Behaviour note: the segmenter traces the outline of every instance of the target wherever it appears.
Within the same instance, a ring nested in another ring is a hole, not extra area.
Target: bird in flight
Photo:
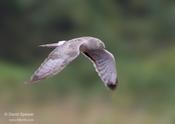
[[[31,84],[32,84],[37,82],[41,80],[55,75],[62,71],[68,64],[76,58],[77,58],[80,53],[82,53],[86,57],[92,62],[94,66],[96,71],[103,82],[104,82],[105,86],[113,90],[116,88],[118,82],[117,77],[116,64],[114,56],[108,51],[105,48],[105,46],[103,42],[97,38],[91,37],[79,37],[81,38],[76,38],[66,41],[60,41],[57,43],[48,44],[40,45],[42,47],[50,47],[55,48],[48,56],[40,66],[34,73],[31,77],[29,81],[25,82]]]

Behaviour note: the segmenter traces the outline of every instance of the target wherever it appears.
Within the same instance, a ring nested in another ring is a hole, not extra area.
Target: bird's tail
[[[58,43],[54,43],[48,44],[39,45],[39,47],[54,47],[54,48],[62,45],[67,41],[59,41]]]
[[[58,43],[53,43],[51,44],[47,44],[39,45],[39,47],[57,47],[58,45]]]

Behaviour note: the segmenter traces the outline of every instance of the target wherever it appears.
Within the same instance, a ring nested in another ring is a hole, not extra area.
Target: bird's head
[[[89,49],[104,49],[105,47],[105,45],[100,39],[92,37],[88,37],[87,43],[86,44]]]

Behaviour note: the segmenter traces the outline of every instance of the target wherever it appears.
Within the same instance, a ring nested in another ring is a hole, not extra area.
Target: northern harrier
[[[105,49],[105,47],[104,43],[100,40],[96,38],[92,37],[79,37],[81,38],[76,38],[71,40],[65,41],[59,41],[58,43],[54,43],[50,44],[40,45],[42,47],[51,47],[55,48],[48,56],[40,66],[34,73],[31,78],[27,83],[33,83],[37,82],[41,80],[57,74],[60,72],[72,61],[80,54],[80,52],[84,55],[89,59],[90,59],[94,66],[98,74],[105,85],[106,86],[113,90],[114,89],[116,88],[117,80],[116,64],[114,56],[109,52]]]

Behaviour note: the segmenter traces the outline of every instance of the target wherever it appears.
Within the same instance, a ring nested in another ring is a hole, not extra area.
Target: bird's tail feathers
[[[39,47],[53,47],[51,48],[55,47],[54,48],[62,45],[67,41],[60,41],[56,43],[47,44],[39,45]]]

